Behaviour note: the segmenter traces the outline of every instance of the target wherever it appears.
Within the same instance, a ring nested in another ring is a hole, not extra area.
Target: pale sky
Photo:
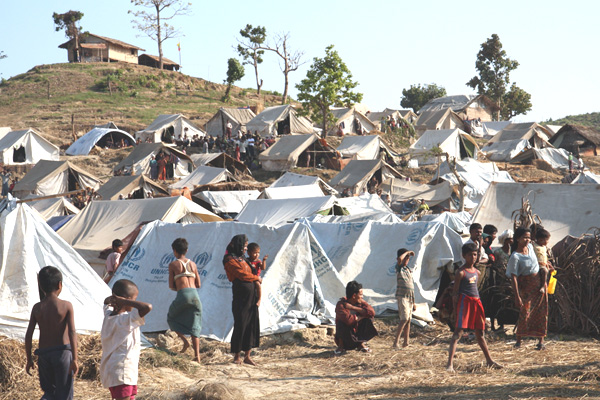
[[[476,74],[475,60],[481,44],[494,33],[498,34],[509,57],[521,63],[510,79],[532,95],[533,111],[514,119],[518,121],[540,121],[569,115],[600,111],[597,95],[600,91],[600,80],[597,75],[600,63],[600,25],[597,20],[600,13],[600,2],[576,0],[567,2],[551,0],[486,2],[482,1],[355,1],[307,0],[299,2],[257,0],[253,1],[202,2],[191,0],[193,15],[178,17],[173,24],[181,28],[181,59],[184,73],[219,83],[225,79],[228,57],[238,57],[234,49],[240,31],[247,23],[266,26],[268,35],[289,31],[291,48],[304,51],[305,64],[297,71],[290,74],[292,96],[297,97],[294,85],[304,78],[313,57],[323,57],[326,46],[333,44],[359,84],[358,90],[364,94],[363,103],[372,111],[400,107],[401,91],[413,84],[435,83],[446,88],[449,95],[475,93],[464,84]],[[148,54],[158,54],[156,43],[133,28],[128,10],[133,8],[128,0],[24,0],[18,1],[0,0],[0,49],[9,57],[0,61],[0,76],[6,79],[25,72],[37,65],[66,62],[67,52],[57,46],[67,40],[62,32],[54,32],[52,13],[78,10],[84,13],[81,24],[85,31],[120,40],[144,48]],[[276,56],[268,54],[259,70],[265,89],[283,92],[283,78]],[[163,52],[166,57],[178,62],[177,39],[166,41]],[[236,85],[247,88],[256,88],[252,66],[246,66],[246,76]]]

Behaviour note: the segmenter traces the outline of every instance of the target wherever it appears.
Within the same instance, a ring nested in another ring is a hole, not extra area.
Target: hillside
[[[573,124],[586,126],[594,128],[600,132],[600,112],[590,113],[577,115],[567,116],[563,118],[555,120],[550,119],[546,123],[554,125],[558,125]]]
[[[72,115],[74,120],[74,130],[79,136],[89,130],[92,125],[113,121],[122,129],[132,132],[147,126],[158,114],[171,113],[182,113],[202,127],[221,106],[269,106],[279,104],[280,97],[268,93],[259,99],[254,90],[232,87],[230,103],[222,103],[221,98],[225,92],[226,86],[176,72],[160,70],[144,66],[122,63],[97,63],[73,64],[63,63],[37,66],[27,72],[0,82],[0,126],[9,126],[15,129],[34,128],[55,144],[61,146],[72,142]]]

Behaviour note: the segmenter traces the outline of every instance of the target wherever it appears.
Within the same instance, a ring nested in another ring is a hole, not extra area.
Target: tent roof
[[[117,200],[120,194],[127,195],[138,188],[145,186],[151,186],[154,191],[168,196],[169,192],[159,185],[142,175],[128,175],[126,176],[113,176],[97,190],[97,194],[100,195],[103,200]]]
[[[113,170],[117,171],[124,167],[130,166],[141,160],[145,159],[151,155],[156,155],[162,150],[175,154],[178,158],[192,162],[191,158],[189,156],[173,147],[160,143],[142,143],[135,146],[128,156],[121,161]]]
[[[272,125],[285,119],[289,114],[290,118],[290,133],[301,134],[313,133],[314,129],[311,122],[307,118],[298,116],[296,110],[290,105],[282,105],[265,108],[265,110],[246,123],[246,127],[247,131],[253,132],[256,130],[263,133],[266,128],[270,129]]]
[[[552,168],[560,170],[569,170],[569,161],[568,163],[569,152],[564,149],[546,148],[538,149],[534,148],[530,148],[516,156],[509,162],[514,163],[529,163],[535,159],[541,159],[547,162]]]
[[[338,205],[345,208],[349,213],[351,215],[362,215],[371,213],[372,214],[388,213],[392,214],[394,213],[390,207],[382,200],[379,195],[366,193],[359,196],[343,197],[336,199]]]
[[[418,126],[424,126],[428,129],[432,129],[435,130],[438,123],[450,115],[452,115],[457,119],[461,120],[459,116],[450,109],[446,107],[446,109],[428,111],[424,111],[420,113],[418,118],[413,125]]]
[[[190,174],[176,183],[169,185],[170,188],[181,188],[186,187],[192,191],[194,187],[226,181],[234,181],[238,180],[225,168],[218,168],[207,166],[199,166]]]
[[[135,144],[135,139],[128,133],[122,130],[107,128],[100,128],[96,127],[91,130],[74,142],[65,152],[68,155],[87,155],[96,144],[100,140],[106,135],[116,135],[116,139],[118,140],[122,138],[130,140],[131,145]]]
[[[237,171],[251,175],[251,172],[247,166],[242,162],[237,160],[226,153],[199,153],[190,155],[191,160],[193,161],[195,166],[203,166],[205,165],[220,168],[226,167],[231,173],[239,172]]]
[[[419,114],[426,111],[435,111],[444,110],[449,108],[456,112],[464,108],[470,102],[478,96],[476,95],[453,95],[451,96],[447,96],[436,98],[431,100],[418,110]]]
[[[36,189],[39,183],[68,169],[70,169],[73,173],[88,177],[90,179],[97,182],[101,182],[100,179],[92,175],[68,161],[62,161],[40,160],[15,186],[13,190],[16,192],[23,191],[32,191]]]
[[[59,152],[59,148],[46,139],[39,133],[30,127],[29,129],[14,131],[10,131],[0,138],[0,149],[4,149],[13,147],[21,141],[25,136],[29,134],[35,137],[39,140],[51,146]]]
[[[514,140],[519,139],[524,139],[528,140],[535,136],[537,136],[547,143],[552,134],[553,133],[546,128],[534,122],[527,122],[525,123],[512,123],[508,125],[490,139],[489,143],[500,141]]]
[[[242,190],[238,191],[204,191],[193,195],[211,205],[214,212],[221,213],[239,213],[248,201],[257,199],[261,193],[257,190]]]
[[[277,142],[258,155],[261,161],[268,160],[277,160],[292,161],[298,158],[300,154],[306,150],[309,146],[318,140],[318,136],[312,133],[311,134],[297,135],[288,135],[280,137]]]
[[[196,222],[221,221],[220,217],[182,196],[171,197],[124,200],[100,200],[91,202],[76,216],[59,229],[58,233],[68,243],[83,254],[87,260],[94,260],[102,250],[111,245],[113,239],[125,237],[142,223],[157,220],[168,222],[177,222],[183,219]]]
[[[47,220],[55,216],[61,216],[75,214],[79,213],[80,210],[64,197],[56,197],[52,198],[44,199],[33,201],[27,203],[31,208],[36,210],[45,220]]]
[[[429,130],[425,131],[417,141],[410,146],[410,149],[417,150],[429,150],[437,146],[441,147],[446,141],[451,140],[458,140],[454,138],[459,134],[466,135],[468,134],[457,128],[452,129],[434,130]]]
[[[26,204],[19,204],[11,211],[5,211],[0,219],[0,229],[1,245],[4,250],[0,270],[0,335],[23,340],[27,328],[32,307],[39,302],[37,275],[42,267],[49,265],[58,266],[63,276],[63,288],[60,298],[73,304],[76,330],[81,333],[98,332],[101,328],[103,317],[102,307],[104,299],[110,295],[110,289],[80,256],[45,223],[41,217]]]
[[[527,139],[514,139],[516,140],[511,140],[489,143],[481,149],[486,154],[486,158],[491,161],[503,161],[507,162],[522,152],[531,147]]]
[[[201,132],[202,130],[193,124],[188,118],[181,114],[160,114],[149,126],[137,133],[144,132],[153,132],[163,128],[169,126],[173,125],[177,120],[183,120],[194,128]]]
[[[373,153],[376,155],[375,159],[379,154],[379,149],[382,148],[387,150],[390,154],[394,154],[390,147],[382,140],[380,136],[376,134],[377,135],[353,136],[345,136],[340,144],[336,149],[344,158],[350,158],[364,151],[367,151],[372,148],[376,147],[378,149]]]
[[[221,107],[217,112],[211,119],[217,117],[221,113],[225,114],[229,118],[240,123],[238,124],[244,125],[253,119],[257,115],[249,108],[239,108]]]
[[[352,188],[371,176],[378,170],[383,167],[386,167],[394,176],[401,177],[403,176],[392,167],[383,161],[381,160],[351,160],[342,171],[341,171],[328,183],[334,187]]]
[[[383,191],[390,194],[392,202],[402,202],[414,199],[424,199],[428,205],[433,206],[447,200],[452,196],[453,190],[452,186],[449,182],[445,181],[435,185],[420,184],[412,182],[407,182],[405,179],[391,178],[382,183],[381,188]]]
[[[568,184],[516,183],[507,183],[493,182],[489,187],[473,216],[473,221],[485,224],[492,224],[498,228],[499,232],[513,227],[512,215],[515,210],[519,210],[522,206],[522,198],[529,198],[532,212],[540,217],[542,225],[551,233],[550,246],[561,240],[567,235],[579,236],[585,233],[591,228],[600,226],[600,210],[598,206],[600,199],[600,186],[593,184],[572,185]]]
[[[318,176],[311,176],[294,173],[287,171],[282,176],[272,183],[269,187],[282,187],[293,186],[314,185],[318,185],[329,194],[334,194],[338,192]]]
[[[573,184],[586,184],[590,183],[595,184],[600,184],[600,175],[597,175],[592,173],[588,171],[584,171],[584,172],[578,174],[570,183]]]
[[[318,196],[320,197],[288,199],[260,199],[248,201],[244,207],[236,217],[236,221],[257,224],[262,224],[277,227],[294,221],[299,218],[308,216],[330,208],[335,204],[335,196]]]
[[[269,187],[265,188],[263,192],[260,197],[264,199],[287,199],[294,198],[315,197],[324,196],[323,192],[318,184],[309,184],[307,185],[295,186]]]

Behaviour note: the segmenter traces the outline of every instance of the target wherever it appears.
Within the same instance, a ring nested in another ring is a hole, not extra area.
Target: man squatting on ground
[[[363,300],[363,295],[362,284],[355,281],[350,281],[346,287],[346,297],[341,298],[336,305],[336,327],[335,342],[337,346],[335,353],[337,355],[343,354],[347,350],[357,349],[364,352],[372,352],[366,344],[369,340],[378,335],[378,333],[373,324],[373,319],[375,315],[374,309]]]

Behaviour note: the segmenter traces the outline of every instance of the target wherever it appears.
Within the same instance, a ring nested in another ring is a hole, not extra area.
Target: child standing
[[[401,336],[404,339],[402,347],[407,347],[409,343],[410,325],[412,313],[416,308],[414,297],[414,286],[412,272],[408,265],[411,256],[415,256],[413,252],[404,248],[397,250],[397,262],[396,266],[397,282],[396,296],[398,304],[399,322],[398,329],[393,347],[398,349]]]
[[[266,270],[266,260],[268,259],[268,255],[263,256],[263,261],[259,260],[260,254],[260,246],[256,243],[250,243],[247,248],[248,258],[249,264],[254,275],[260,276],[262,271]],[[258,296],[257,306],[260,306],[262,292],[261,289],[261,284],[259,281],[254,281],[256,289]]]
[[[542,228],[537,228],[535,235],[535,242],[533,243],[534,251],[538,261],[539,267],[539,273],[540,279],[542,286],[540,290],[541,293],[545,293],[547,291],[547,287],[549,272],[555,270],[549,262],[548,252],[547,245],[551,236],[550,232]]]
[[[137,393],[138,365],[141,347],[140,336],[140,326],[145,325],[144,316],[152,310],[152,304],[136,301],[139,292],[137,287],[131,280],[121,279],[114,283],[112,290],[112,296],[107,297],[104,302],[104,319],[101,332],[102,354],[100,369],[100,377],[103,386],[109,389],[113,399],[126,400],[134,400]]]
[[[479,297],[479,293],[477,287],[480,273],[474,266],[478,258],[480,246],[473,243],[465,243],[462,248],[462,255],[465,260],[464,265],[456,271],[453,289],[453,299],[454,309],[456,313],[456,327],[450,344],[447,370],[453,372],[453,361],[458,341],[462,335],[463,329],[474,329],[477,341],[486,358],[487,366],[491,368],[498,369],[503,368],[491,358],[483,332],[485,328],[485,316],[483,307]]]
[[[38,357],[40,387],[44,392],[43,398],[63,400],[73,399],[73,377],[78,372],[77,353],[77,338],[75,330],[73,308],[71,303],[58,298],[62,290],[62,274],[56,267],[48,266],[41,269],[38,276],[38,281],[43,296],[42,300],[33,307],[25,338],[25,346],[27,359],[26,372],[30,375],[30,369],[35,368],[31,357],[32,337],[36,324],[39,326],[39,347],[35,352]]]
[[[119,239],[115,239],[112,243],[113,252],[109,254],[106,260],[105,265],[105,274],[103,278],[104,282],[108,284],[114,275],[120,263],[120,257],[124,247],[123,242]]]

